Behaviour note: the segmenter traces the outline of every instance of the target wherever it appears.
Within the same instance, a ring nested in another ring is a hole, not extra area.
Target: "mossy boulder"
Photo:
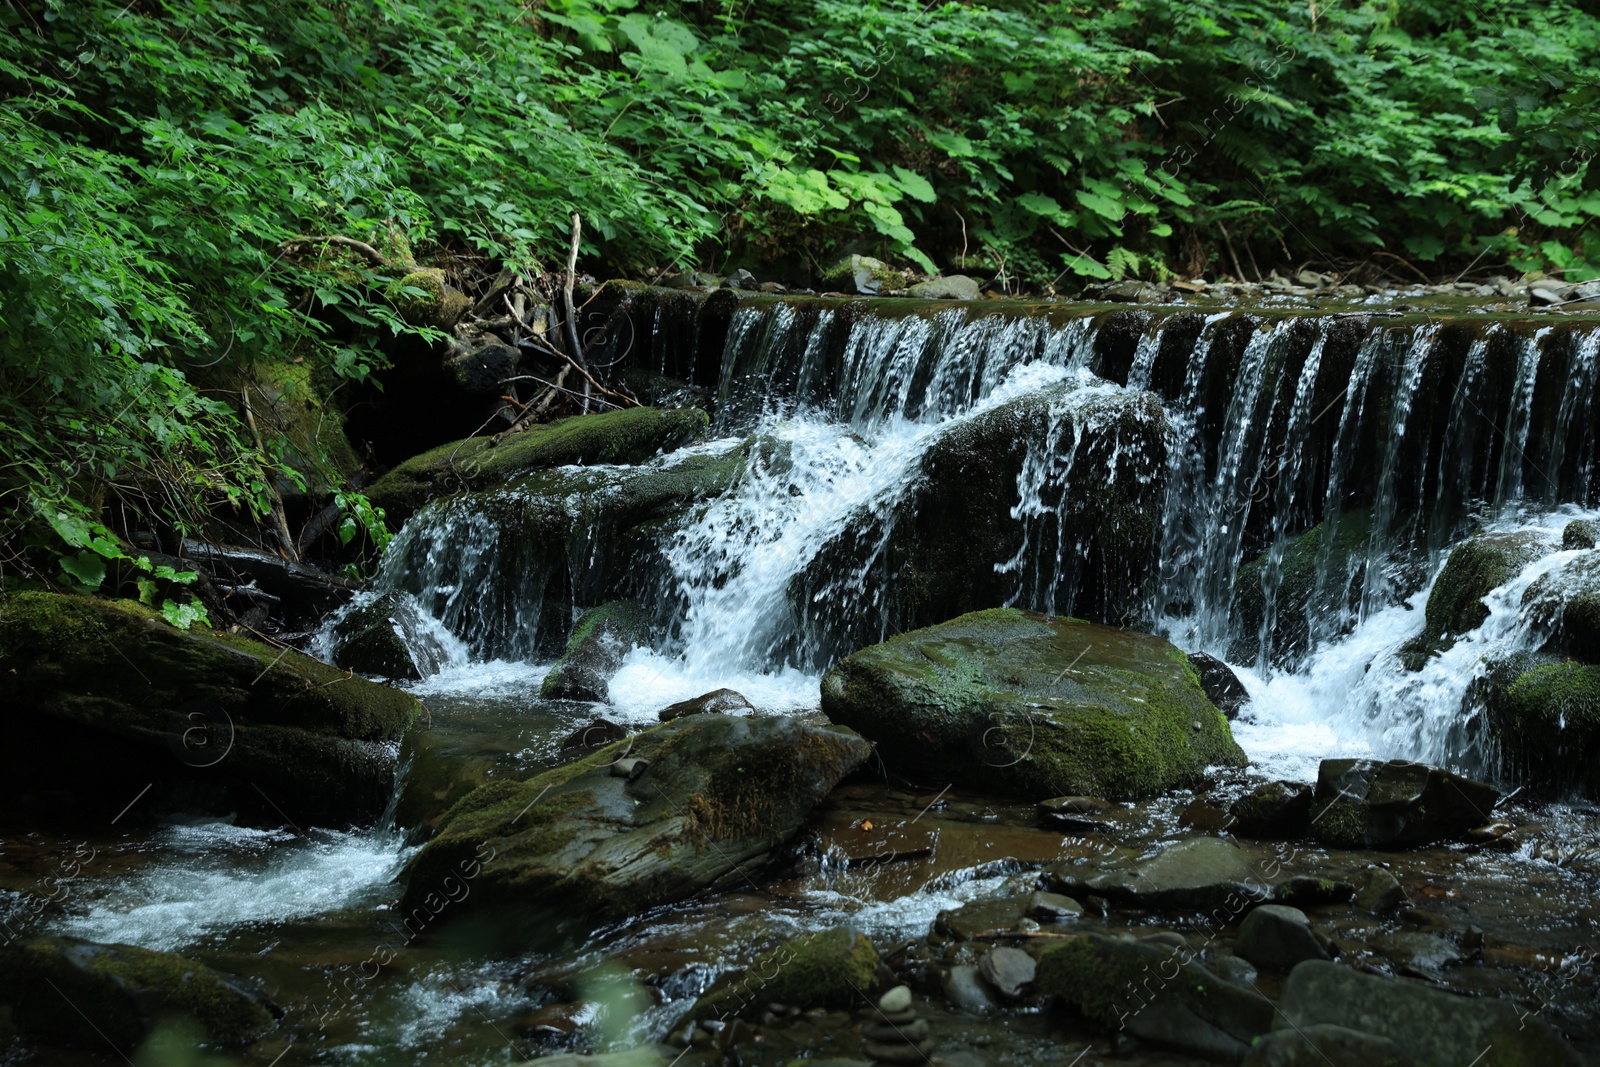
[[[931,444],[901,501],[894,509],[863,508],[790,585],[789,600],[823,661],[899,632],[942,622],[964,613],[1011,602],[1119,624],[1140,616],[1153,588],[1165,486],[1167,423],[1161,402],[1154,394],[1065,384],[1032,392],[948,429]],[[879,595],[859,596],[861,573],[870,571]],[[1024,484],[1029,497],[1023,517],[1016,516]]]
[[[1590,663],[1600,663],[1600,550],[1587,550],[1564,566],[1551,570],[1534,581],[1523,597],[1523,611],[1550,635],[1543,651],[1571,657]]]
[[[407,273],[390,285],[390,296],[401,316],[411,325],[431,327],[447,330],[453,327],[472,306],[471,299],[448,284],[444,271],[438,268],[421,268]]]
[[[669,454],[637,466],[596,466],[537,471],[497,489],[458,494],[436,501],[411,521],[389,549],[399,589],[421,599],[425,609],[483,657],[560,656],[567,642],[573,605],[591,605],[658,591],[650,579],[659,572],[662,534],[702,502],[725,492],[741,475],[757,442],[750,440],[717,452],[695,450]]]
[[[871,256],[853,254],[842,258],[821,273],[820,281],[824,287],[846,292],[855,292],[865,295],[873,295],[906,289],[913,277],[909,272],[895,268]]]
[[[1157,943],[1090,933],[1071,937],[1039,952],[1034,988],[1039,992],[1060,997],[1088,1018],[1111,1030],[1124,1030],[1137,1038],[1210,1059],[1237,1062],[1246,1054],[1253,1039],[1271,1030],[1275,1007],[1266,997],[1217,977],[1195,960],[1196,953]]]
[[[728,882],[742,881],[795,833],[812,809],[840,780],[867,760],[871,747],[851,730],[804,725],[788,717],[743,717],[699,715],[661,725],[524,782],[494,781],[459,800],[407,871],[402,919],[425,926],[448,912],[507,907],[525,919],[559,917],[583,920],[615,919]]]
[[[1450,647],[1456,638],[1480,626],[1490,613],[1483,599],[1494,589],[1512,580],[1529,564],[1553,551],[1554,547],[1540,535],[1528,531],[1482,535],[1463,542],[1452,551],[1435,581],[1427,602],[1423,631],[1402,649],[1402,658],[1409,668],[1418,669],[1427,658]]]
[[[1221,713],[1208,701],[1183,653],[1163,639],[1131,631],[1011,609],[992,609],[898,636],[841,660],[822,680],[822,705],[826,715],[871,739],[887,764],[926,781],[953,781],[1037,800],[1065,795],[1143,798],[1196,782],[1209,765],[1243,766],[1246,761]]]
[[[366,494],[375,505],[384,508],[392,525],[400,525],[436,495],[487,488],[536,470],[578,464],[637,464],[662,451],[669,451],[701,435],[709,424],[708,415],[696,409],[661,410],[641,407],[573,417],[533,426],[496,444],[489,435],[447,443],[405,461],[375,482]]]
[[[650,618],[638,604],[629,601],[617,601],[600,605],[585,612],[574,627],[565,652],[542,682],[541,698],[604,702],[608,700],[608,682],[632,647],[648,640]]]
[[[1408,848],[1459,838],[1467,831],[1488,822],[1500,795],[1495,788],[1440,768],[1403,760],[1380,761],[1349,759],[1322,760],[1313,803],[1311,834],[1325,844],[1348,848]]]
[[[313,381],[311,366],[303,363],[277,362],[255,362],[231,386],[237,391],[249,390],[250,408],[263,435],[269,439],[279,439],[288,445],[282,456],[285,462],[305,478],[305,490],[285,478],[278,481],[278,491],[288,498],[302,493],[319,494],[341,488],[361,464],[345,432],[344,414]]]
[[[1562,537],[1562,548],[1566,550],[1591,549],[1600,544],[1600,523],[1586,520],[1573,520],[1564,527]]]
[[[1497,751],[1500,772],[1538,796],[1559,799],[1575,792],[1600,801],[1600,666],[1567,661],[1536,664],[1499,665],[1490,671],[1490,690],[1486,703],[1490,734]]]
[[[1236,574],[1232,606],[1234,639],[1228,650],[1227,660],[1237,663],[1253,663],[1261,656],[1263,636],[1268,642],[1268,658],[1274,665],[1292,667],[1310,651],[1313,636],[1310,621],[1312,615],[1329,616],[1329,608],[1343,605],[1353,619],[1364,588],[1366,553],[1371,527],[1371,512],[1362,509],[1343,513],[1331,524],[1321,523],[1288,541],[1279,552],[1272,549],[1242,564]]]
[[[11,1007],[13,1022],[24,1031],[69,1041],[96,1044],[103,1038],[125,1053],[138,1048],[160,1023],[178,1020],[198,1024],[208,1041],[225,1046],[247,1045],[272,1030],[281,1011],[249,983],[179,956],[127,945],[106,945],[64,937],[43,937],[0,945],[0,1003]]]
[[[111,817],[150,784],[133,817],[167,808],[248,814],[270,821],[343,825],[375,819],[391,796],[399,739],[422,707],[414,697],[281,647],[197,628],[181,632],[141,605],[29,591],[0,601],[0,704],[7,712],[8,741],[0,755],[0,790],[11,804],[26,801],[48,817]]]
[[[770,1002],[803,1009],[865,1007],[869,993],[878,983],[879,954],[868,935],[848,928],[836,928],[800,936],[758,958],[738,979],[704,997],[689,1014],[692,1018],[709,1019],[760,1013]]]

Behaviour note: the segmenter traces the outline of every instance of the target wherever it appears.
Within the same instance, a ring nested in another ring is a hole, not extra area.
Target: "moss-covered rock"
[[[407,870],[402,920],[423,927],[450,912],[512,906],[522,918],[548,920],[551,916],[590,920],[623,917],[747,874],[797,831],[812,808],[846,775],[866,761],[871,747],[850,730],[808,726],[786,717],[700,716],[666,723],[524,782],[492,782],[460,800]],[[624,758],[645,761],[642,773],[618,775],[615,765]]]
[[[1034,989],[1061,998],[1094,1021],[1112,1030],[1125,1030],[1136,1037],[1207,1058],[1236,1062],[1244,1056],[1254,1038],[1271,1030],[1274,1008],[1270,999],[1216,977],[1195,960],[1196,953],[1146,941],[1084,933],[1045,948],[1039,955]]]
[[[179,956],[126,945],[105,945],[64,937],[43,937],[0,945],[0,1004],[11,1006],[14,1023],[22,1030],[60,1039],[95,1044],[103,1038],[125,1052],[135,1050],[161,1023],[173,1019],[199,1024],[207,1040],[227,1047],[249,1044],[274,1028],[279,1011],[262,993],[245,982]]]
[[[497,444],[488,436],[447,443],[405,461],[374,483],[367,494],[374,504],[384,508],[392,525],[399,525],[437,495],[494,486],[531,471],[574,464],[638,464],[661,451],[669,451],[701,435],[710,422],[706,413],[695,409],[661,410],[641,407],[573,417],[531,427]]]
[[[1280,666],[1293,666],[1311,650],[1311,614],[1327,615],[1329,608],[1341,604],[1352,611],[1359,603],[1365,580],[1365,552],[1370,534],[1371,512],[1363,509],[1343,513],[1332,525],[1320,524],[1287,542],[1275,563],[1272,549],[1240,565],[1234,582],[1232,640],[1226,659],[1238,663],[1252,663],[1259,657],[1264,633],[1269,642],[1269,660]]]
[[[238,810],[272,820],[342,825],[377,817],[391,796],[398,740],[422,707],[415,698],[297,653],[231,634],[178,630],[140,605],[29,591],[0,601],[0,707],[5,708],[8,742],[0,755],[0,790],[13,804],[26,799],[46,816],[113,815],[148,784],[154,783],[134,817],[167,805],[210,811]]]
[[[757,959],[738,979],[704,997],[689,1014],[691,1018],[706,1019],[760,1013],[769,1002],[807,1009],[822,1007],[843,1008],[863,1006],[870,1001],[868,994],[878,982],[879,954],[868,935],[846,928],[838,928],[802,935]]]
[[[1600,544],[1600,523],[1584,520],[1573,520],[1564,527],[1562,537],[1562,548],[1566,550],[1591,549]]]
[[[1463,542],[1452,551],[1435,582],[1428,599],[1423,630],[1401,652],[1409,668],[1418,669],[1427,658],[1449,647],[1457,637],[1478,627],[1490,613],[1484,599],[1492,590],[1512,580],[1530,563],[1553,551],[1554,547],[1540,535],[1530,532],[1481,535]]]
[[[942,622],[964,613],[1010,602],[1054,610],[1116,624],[1138,617],[1147,603],[1154,575],[1165,481],[1167,421],[1155,394],[1083,387],[1070,383],[1033,392],[951,428],[930,445],[900,505],[886,512],[864,507],[791,584],[789,598],[823,661],[902,631]],[[863,598],[858,576],[869,569],[878,595]],[[1016,516],[1024,487],[1029,498],[1022,519]]]
[[[893,267],[873,257],[857,254],[853,254],[842,258],[821,273],[820,280],[824,287],[850,292],[857,292],[867,295],[906,289],[911,279],[911,273]]]
[[[1567,656],[1591,663],[1600,663],[1600,551],[1589,549],[1562,567],[1553,569],[1536,580],[1523,596],[1523,611],[1550,635],[1543,651]]]
[[[232,384],[232,388],[241,392],[248,388],[252,412],[264,437],[288,443],[282,459],[305,478],[305,491],[316,495],[341,488],[361,464],[345,432],[344,414],[313,381],[311,367],[305,363],[256,362]],[[285,479],[280,479],[278,489],[286,497],[298,494],[302,489]]]
[[[822,679],[824,713],[873,740],[886,763],[923,780],[955,781],[1038,800],[1063,795],[1144,797],[1195,782],[1207,766],[1245,764],[1223,715],[1208,701],[1183,653],[1162,639],[1130,631],[1010,609],[992,609],[899,636],[845,658]]]
[[[1600,666],[1573,662],[1552,662],[1534,665],[1524,670],[1491,670],[1487,710],[1490,733],[1498,753],[1501,773],[1542,797],[1560,798],[1575,792],[1600,801]]]
[[[630,601],[615,601],[600,605],[585,612],[574,627],[565,652],[552,668],[542,684],[540,696],[545,699],[565,699],[603,702],[608,700],[608,681],[621,665],[623,659],[635,645],[646,643],[649,635],[649,616],[639,605]]]
[[[1403,760],[1380,761],[1347,759],[1322,760],[1313,804],[1312,835],[1326,844],[1348,848],[1406,848],[1459,838],[1467,831],[1488,821],[1500,795],[1495,788],[1443,769]]]
[[[423,607],[483,656],[555,656],[565,649],[573,607],[660,592],[650,583],[659,556],[662,530],[703,502],[724,492],[739,479],[757,442],[752,440],[719,452],[688,451],[670,454],[636,467],[600,466],[538,471],[498,489],[459,494],[437,501],[410,522],[390,549],[405,592],[424,598]]]
[[[472,305],[471,299],[449,285],[443,270],[436,268],[422,268],[407,273],[390,286],[390,293],[396,308],[407,322],[415,326],[425,326],[448,330],[456,324]],[[409,289],[421,290],[421,293],[407,293]]]

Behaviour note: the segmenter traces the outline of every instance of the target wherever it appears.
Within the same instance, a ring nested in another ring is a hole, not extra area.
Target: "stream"
[[[675,304],[633,309],[635,362],[695,385],[715,403],[709,439],[649,461],[661,469],[761,442],[731,489],[654,528],[627,581],[656,612],[656,640],[627,652],[603,707],[537,696],[562,638],[553,623],[584,607],[601,557],[581,542],[544,570],[506,548],[505,531],[456,499],[438,500],[411,518],[390,548],[373,591],[410,597],[434,672],[406,686],[428,706],[434,750],[473,761],[489,777],[527,777],[562,761],[560,741],[597,714],[636,730],[664,706],[724,687],[741,692],[759,712],[820,719],[819,679],[838,656],[898,631],[909,601],[888,563],[897,523],[962,523],[962,516],[913,513],[929,450],[1024,397],[1048,398],[1010,497],[1021,548],[988,564],[999,604],[1127,623],[1230,663],[1251,698],[1232,728],[1251,766],[1216,771],[1205,790],[1115,806],[1107,835],[1041,829],[1030,805],[924,783],[859,776],[830,796],[772,876],[529,951],[482,941],[468,928],[415,939],[395,920],[399,873],[421,843],[390,815],[380,827],[241,827],[222,819],[95,835],[7,834],[0,870],[8,890],[50,878],[72,852],[86,858],[47,909],[12,906],[7,925],[179,952],[260,981],[286,1013],[278,1032],[219,1063],[348,1065],[514,1063],[556,1050],[622,1048],[667,1038],[711,981],[796,933],[850,923],[887,950],[922,939],[941,911],[990,896],[1050,862],[1105,863],[1194,833],[1196,796],[1221,804],[1267,778],[1315,782],[1319,760],[1335,756],[1417,760],[1495,781],[1502,775],[1476,703],[1488,660],[1541,647],[1548,629],[1522,606],[1528,588],[1581,556],[1559,545],[1569,522],[1598,521],[1600,324],[1577,318],[1527,321],[1361,308],[1337,314],[1219,309],[907,307],[912,301],[742,301],[718,331]],[[1593,977],[1600,936],[1600,813],[1580,799],[1534,804],[1514,795],[1497,815],[1517,824],[1513,848],[1438,845],[1383,857],[1424,906],[1481,932],[1480,992],[1535,999],[1573,1033],[1597,1041]],[[1525,535],[1552,547],[1487,596],[1484,621],[1414,670],[1404,657],[1452,547],[1484,533]],[[1092,1062],[1111,1053],[1090,1031],[1033,1009],[981,1019],[928,1008],[941,1047],[1001,1064]],[[1160,480],[1157,559],[1133,577],[1063,516],[1122,479]],[[12,1035],[0,1041],[0,1064],[123,1062],[90,1046],[44,1053]],[[830,1055],[826,1025],[799,1020],[760,1062]],[[894,863],[852,863],[862,823],[887,828],[916,858]],[[1309,875],[1355,869],[1369,858],[1318,846],[1294,861]],[[1380,945],[1395,929],[1355,916],[1328,918],[1333,937]],[[1121,414],[1134,394],[1160,399],[1159,449]],[[1255,582],[1261,609],[1244,619],[1235,605],[1240,582]],[[1199,1062],[1135,1050],[1129,1063]],[[1157,923],[1148,916],[1085,918],[1100,925]],[[632,472],[584,467],[589,484]],[[1354,516],[1350,551],[1333,549]]]

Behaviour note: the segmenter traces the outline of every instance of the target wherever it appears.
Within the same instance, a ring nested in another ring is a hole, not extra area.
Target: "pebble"
[[[909,986],[901,984],[884,993],[878,1002],[878,1006],[885,1014],[899,1014],[910,1010],[912,1006],[912,993]]]

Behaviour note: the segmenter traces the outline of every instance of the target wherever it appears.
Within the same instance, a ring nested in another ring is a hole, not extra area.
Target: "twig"
[[[1234,267],[1237,279],[1242,283],[1246,280],[1227,230],[1225,224],[1219,221],[1218,227],[1224,239],[1224,243]]]
[[[572,229],[568,263],[563,283],[563,309],[568,343],[572,352],[571,358],[577,363],[585,378],[583,412],[588,413],[590,405],[590,384],[597,385],[582,366],[583,354],[577,332],[572,294],[575,281],[577,259],[581,234],[581,218],[575,211],[572,216]]]
[[[603,386],[590,375],[586,367],[580,362],[536,337],[530,337],[518,343],[533,348],[546,354],[565,361],[577,369],[587,381],[583,395],[587,398],[591,395],[591,388],[604,395],[624,399],[620,394],[615,393]]]
[[[322,243],[339,245],[359,252],[380,267],[388,267],[392,265],[376,248],[362,241],[337,235],[323,235],[319,236],[297,236],[279,244],[282,249],[293,245],[305,243]]]
[[[1382,256],[1396,260],[1406,266],[1420,278],[1425,286],[1432,284],[1431,280],[1421,270],[1411,263],[1398,255],[1385,251],[1376,251],[1372,254]]]
[[[283,499],[271,474],[263,467],[260,472],[263,481],[273,501],[270,513],[273,520],[274,533],[282,547],[283,554],[292,562],[299,562],[299,553],[294,539],[289,531]],[[249,383],[245,382],[242,391],[244,412],[258,451],[265,457],[265,447],[253,411],[249,394]]]

